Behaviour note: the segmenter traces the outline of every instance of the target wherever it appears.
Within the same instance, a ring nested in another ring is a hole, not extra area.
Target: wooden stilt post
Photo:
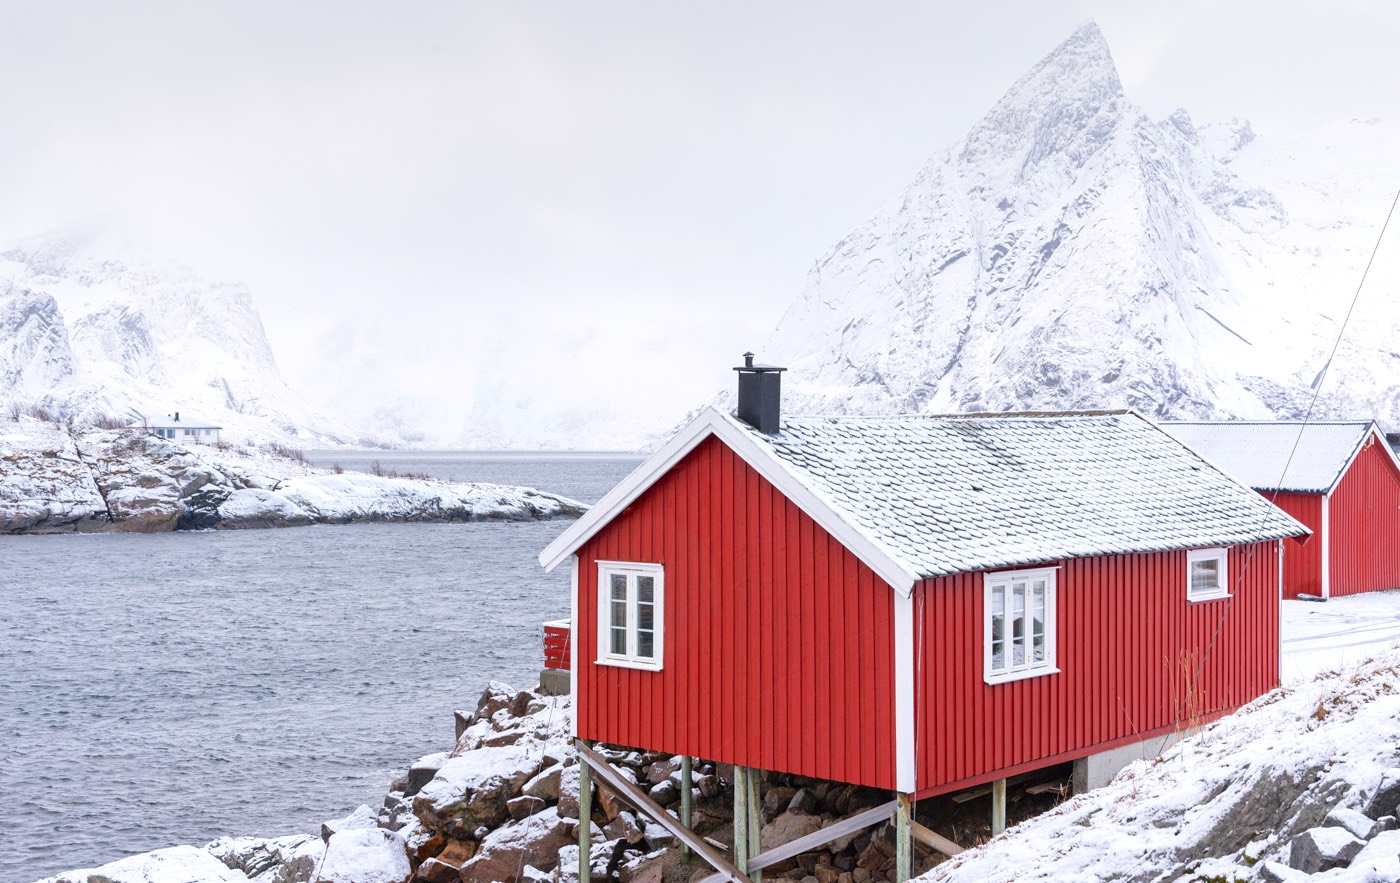
[[[687,755],[681,758],[681,800],[680,823],[689,830],[692,826],[692,801],[693,773],[692,758]],[[691,852],[689,846],[682,842],[681,849],[681,863],[689,864]]]
[[[579,800],[578,798],[579,815],[578,820],[579,854],[578,883],[587,883],[591,878],[591,836],[592,830],[591,813],[592,805],[590,766],[580,758]],[[581,740],[584,744],[591,747],[591,743]]]
[[[1007,794],[1007,779],[996,779],[992,784],[992,836],[997,836],[1005,830],[1006,826]]]
[[[746,778],[749,787],[748,806],[748,853],[750,857],[759,855],[762,850],[760,837],[762,821],[761,812],[761,775],[759,770],[747,769]],[[748,875],[753,883],[762,883],[762,872],[760,870]]]
[[[905,883],[912,878],[912,864],[913,854],[911,834],[912,805],[910,795],[903,793],[896,793],[897,805],[895,813],[896,855],[896,883]]]
[[[749,813],[748,808],[749,797],[748,770],[744,767],[735,764],[732,785],[734,796],[734,840],[733,849],[734,865],[740,871],[747,874],[749,840],[748,835]]]

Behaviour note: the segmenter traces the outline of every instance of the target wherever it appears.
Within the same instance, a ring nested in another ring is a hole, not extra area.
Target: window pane
[[[637,625],[640,630],[645,630],[650,631],[654,629],[654,605],[650,604],[638,604],[637,611],[638,618]]]
[[[617,628],[625,628],[627,623],[627,606],[625,601],[613,601],[611,604],[611,620],[610,625]]]
[[[1010,667],[1017,668],[1024,666],[1026,659],[1026,646],[1027,642],[1026,625],[1026,584],[1022,582],[1012,584],[1012,613],[1011,620],[1012,630]]]
[[[993,671],[1002,671],[1006,668],[1004,647],[1005,629],[1005,595],[1006,585],[994,585],[991,590],[991,666]]]
[[[610,578],[611,592],[611,598],[615,600],[625,599],[627,594],[627,578],[625,574],[612,574]]]
[[[627,649],[626,645],[627,641],[627,633],[625,628],[617,627],[611,628],[611,647],[610,652],[616,655],[626,655]]]
[[[651,631],[639,631],[637,636],[638,644],[637,655],[642,658],[650,659],[654,657],[654,633]]]
[[[1032,586],[1032,664],[1045,663],[1045,625],[1046,603],[1046,583],[1042,580],[1036,580]]]
[[[1191,567],[1191,593],[1216,591],[1220,588],[1219,573],[1220,559],[1210,559],[1193,561]]]
[[[654,599],[654,577],[650,576],[637,576],[638,601],[642,603],[652,603]]]

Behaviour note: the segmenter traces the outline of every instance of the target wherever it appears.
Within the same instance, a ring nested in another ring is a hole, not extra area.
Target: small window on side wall
[[[664,575],[662,565],[618,562],[599,562],[598,623],[598,663],[650,670],[661,670],[664,655],[663,648]]]
[[[1012,681],[1056,672],[1056,569],[1046,569],[984,574],[984,681],[990,684]]]
[[[1228,597],[1227,550],[1221,547],[1187,551],[1188,599],[1193,601],[1208,600]]]

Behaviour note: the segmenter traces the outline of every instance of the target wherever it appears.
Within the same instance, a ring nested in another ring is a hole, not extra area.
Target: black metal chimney
[[[178,411],[174,413],[174,422],[179,422],[179,413]]]
[[[737,416],[764,434],[776,434],[780,430],[781,398],[780,377],[785,368],[766,365],[754,365],[753,352],[744,353],[744,365],[733,369],[739,373]]]

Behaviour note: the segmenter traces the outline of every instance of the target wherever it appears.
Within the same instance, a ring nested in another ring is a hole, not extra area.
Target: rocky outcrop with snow
[[[1270,881],[1310,879],[1344,881],[1400,881],[1400,833],[1395,832],[1400,803],[1400,651],[1392,650],[1364,663],[1273,691],[1163,753],[1157,761],[1141,761],[1125,770],[1108,786],[1073,798],[1056,808],[940,865],[922,879],[944,883],[1010,881],[1113,880],[1134,883],[1175,880]]]
[[[23,416],[0,420],[0,533],[30,533],[258,528],[377,521],[516,521],[578,516],[586,507],[574,501],[528,488],[334,472],[313,468],[295,457],[231,445],[185,447],[137,429],[84,429]]]
[[[788,366],[785,410],[791,413],[924,413],[1131,406],[1158,417],[1298,417],[1307,408],[1400,178],[1392,159],[1400,145],[1400,126],[1356,120],[1298,137],[1258,136],[1244,120],[1198,127],[1184,111],[1153,120],[1125,95],[1107,45],[1095,25],[1082,28],[1018,81],[961,141],[929,160],[909,187],[820,257],[762,354],[764,361]],[[1394,259],[1378,261],[1321,393],[1319,414],[1376,416],[1390,425],[1400,421],[1400,303],[1387,293],[1400,272]]]
[[[64,419],[85,420],[102,417],[168,413],[175,410],[198,412],[240,438],[252,440],[299,438],[327,444],[356,442],[353,430],[309,408],[282,380],[249,289],[241,283],[210,282],[178,263],[148,259],[105,231],[95,227],[71,230],[0,246],[0,406],[41,407]]]

